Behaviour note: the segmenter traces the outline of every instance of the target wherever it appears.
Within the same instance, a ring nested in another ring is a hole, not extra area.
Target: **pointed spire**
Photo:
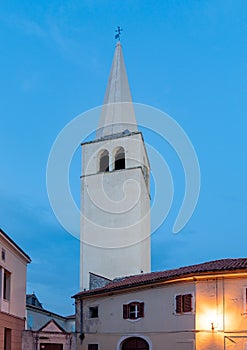
[[[115,51],[111,69],[102,109],[97,132],[96,137],[99,138],[123,132],[127,130],[131,132],[138,130],[129,86],[122,50],[122,46],[118,40]]]

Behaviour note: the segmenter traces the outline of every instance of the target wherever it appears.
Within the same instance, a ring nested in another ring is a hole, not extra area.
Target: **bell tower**
[[[89,272],[111,279],[136,274],[150,272],[150,201],[149,178],[150,168],[142,133],[138,131],[133,105],[120,42],[118,42],[115,51],[98,127],[95,140],[82,144],[81,208],[81,246],[80,285],[81,289],[89,289]]]

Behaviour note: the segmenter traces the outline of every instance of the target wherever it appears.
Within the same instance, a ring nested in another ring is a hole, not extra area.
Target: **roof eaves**
[[[32,262],[31,261],[31,258],[17,245],[15,241],[11,239],[9,235],[7,235],[0,227],[0,232],[5,238],[6,239],[8,240],[10,244],[14,246],[19,252],[20,253],[24,256],[28,263]]]
[[[146,285],[147,286],[149,285],[160,284],[164,282],[175,281],[183,280],[185,278],[202,276],[214,275],[218,274],[219,275],[228,274],[234,272],[235,275],[238,272],[243,272],[243,270],[247,270],[247,264],[246,266],[247,259],[243,259],[225,259],[189,266],[184,267],[172,270],[163,271],[146,274],[149,278],[142,280],[136,281],[136,282],[132,280],[135,278],[143,277],[143,275],[139,275],[127,277],[122,281],[116,284],[112,283],[111,284],[101,288],[80,292],[73,296],[73,298],[80,298],[87,297],[109,293],[117,292],[125,289],[126,290]],[[210,268],[211,265],[215,265],[215,268],[213,267]],[[233,264],[237,266],[229,267]],[[242,260],[245,262],[242,265]],[[129,283],[124,283],[128,281],[129,279]],[[163,274],[167,273],[167,275]],[[187,269],[188,271],[184,270]]]

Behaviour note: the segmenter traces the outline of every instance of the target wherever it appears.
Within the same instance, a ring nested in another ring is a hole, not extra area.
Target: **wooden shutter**
[[[128,319],[129,315],[128,309],[129,311],[129,309],[127,304],[124,304],[123,307],[123,317],[124,319]]]
[[[187,295],[183,295],[183,312],[191,312],[192,310],[192,295],[190,294],[185,294]]]
[[[182,295],[177,295],[176,298],[176,313],[181,313],[182,311]]]
[[[144,317],[144,302],[140,302],[142,303],[139,303],[139,315],[137,316],[141,317]]]

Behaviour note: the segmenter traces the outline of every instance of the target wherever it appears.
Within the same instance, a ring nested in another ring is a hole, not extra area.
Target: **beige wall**
[[[124,337],[137,336],[146,337],[154,349],[171,350],[171,349],[184,350],[247,350],[247,328],[246,299],[247,275],[225,276],[191,279],[191,282],[180,281],[176,283],[165,284],[162,286],[122,293],[83,299],[83,317],[84,323],[82,332],[86,335],[83,342],[78,338],[78,350],[86,350],[89,343],[99,343],[99,350],[115,349],[120,350],[119,344]],[[122,319],[122,305],[131,301],[145,302],[145,317],[135,321]],[[192,313],[181,315],[175,315],[175,295],[192,293],[194,302],[194,308]],[[89,306],[99,306],[99,317],[95,319],[89,319]],[[80,308],[78,303],[77,308],[77,329],[80,334],[79,322]],[[212,331],[212,322],[214,327]]]
[[[21,348],[22,332],[24,328],[24,320],[7,314],[3,313],[0,312],[0,349],[3,350],[4,338],[4,328],[8,328],[11,329],[11,350],[21,350]]]
[[[139,336],[146,337],[150,342],[150,348],[163,350],[165,349],[194,350],[194,335],[193,331],[195,327],[194,316],[194,311],[188,314],[180,315],[175,315],[175,298],[176,294],[185,294],[190,293],[195,294],[195,287],[194,283],[186,283],[182,284],[173,284],[127,293],[103,297],[94,298],[83,301],[83,317],[84,321],[83,332],[86,336],[82,344],[78,337],[78,349],[87,349],[87,345],[94,342],[99,343],[99,350],[116,349],[121,349],[116,345],[121,341],[122,337],[133,336]],[[129,320],[123,319],[123,304],[127,304],[132,301],[137,301],[144,302],[144,317],[137,320]],[[89,306],[99,306],[99,317],[96,319],[89,319]],[[77,318],[79,318],[79,303],[77,306]],[[78,331],[80,331],[78,323]]]
[[[240,350],[244,350],[244,344],[247,343],[247,331],[246,298],[247,276],[239,276],[234,278],[226,277],[210,278],[196,283],[196,330],[200,332],[196,336],[196,340],[197,348],[201,350],[215,349],[220,350],[227,349]],[[212,330],[212,321],[214,324],[214,330]]]
[[[149,333],[145,334],[143,333],[130,333],[123,336],[121,333],[113,334],[107,335],[109,334],[101,335],[91,334],[86,336],[82,343],[78,339],[77,346],[77,350],[88,350],[88,344],[99,343],[99,350],[121,350],[121,344],[126,338],[134,336],[140,337],[146,340],[149,344],[149,350],[194,350],[194,334],[186,333],[178,333],[175,338],[174,334]]]
[[[4,345],[4,334],[5,328],[11,329],[11,350],[21,350],[22,332],[24,329],[25,323],[24,319],[25,315],[26,293],[26,265],[29,260],[0,232],[0,349],[3,349]],[[10,274],[10,294],[8,300],[4,300],[4,271],[8,271]],[[2,258],[2,248],[5,252],[5,259]]]
[[[0,234],[0,267],[2,270],[2,277],[0,305],[1,310],[21,318],[25,318],[26,292],[26,271],[27,261],[9,242]],[[10,292],[10,301],[3,301],[3,271],[4,269],[11,273]],[[6,256],[5,261],[2,260],[1,253],[3,247],[6,252]]]

